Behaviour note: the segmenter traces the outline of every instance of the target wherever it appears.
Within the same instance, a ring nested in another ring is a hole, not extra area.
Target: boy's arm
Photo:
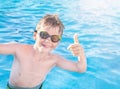
[[[7,43],[3,44],[0,44],[0,54],[15,54],[16,48],[17,43]]]
[[[66,60],[63,58],[59,57],[58,59],[59,59],[57,63],[57,67],[58,66],[64,69],[72,71],[81,72],[85,72],[87,67],[86,59],[85,55],[84,50],[80,44],[79,43],[77,35],[75,35],[74,38],[74,44],[70,45],[68,48],[72,53],[73,55],[78,57],[78,62],[74,62],[67,60]]]

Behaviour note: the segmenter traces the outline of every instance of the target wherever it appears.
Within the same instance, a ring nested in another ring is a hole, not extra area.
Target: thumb
[[[74,35],[74,43],[79,43],[78,36],[78,34],[76,32]]]

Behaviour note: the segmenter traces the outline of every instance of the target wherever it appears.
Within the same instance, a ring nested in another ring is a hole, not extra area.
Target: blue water
[[[58,47],[53,51],[63,56],[68,60],[77,61],[77,58],[72,56],[72,54],[66,49],[69,44],[73,43],[73,37],[74,33],[78,33],[79,35],[79,40],[82,45],[85,49],[87,60],[88,67],[86,72],[82,74],[68,71],[59,68],[55,68],[50,71],[43,86],[43,89],[120,89],[120,33],[120,0],[4,0],[0,0],[0,43],[12,42],[14,41],[22,43],[33,44],[34,44],[33,36],[33,32],[37,23],[41,17],[42,17],[46,14],[49,14],[54,13],[59,14],[59,15],[65,26],[65,28],[62,41],[61,42]],[[7,81],[8,81],[12,63],[13,59],[13,55],[0,55],[0,89],[5,89]]]

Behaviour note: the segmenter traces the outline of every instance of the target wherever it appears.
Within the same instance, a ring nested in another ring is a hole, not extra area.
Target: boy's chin
[[[52,49],[46,49],[45,51],[49,53],[50,51],[51,53]]]
[[[40,50],[45,53],[49,53],[53,50],[49,48],[44,48],[44,47]]]

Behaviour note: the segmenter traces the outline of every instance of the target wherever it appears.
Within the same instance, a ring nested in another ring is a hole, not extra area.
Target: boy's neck
[[[35,54],[42,55],[46,55],[46,56],[51,54],[49,52],[45,52],[42,50],[36,47],[38,46],[34,45],[33,48],[35,52]]]

